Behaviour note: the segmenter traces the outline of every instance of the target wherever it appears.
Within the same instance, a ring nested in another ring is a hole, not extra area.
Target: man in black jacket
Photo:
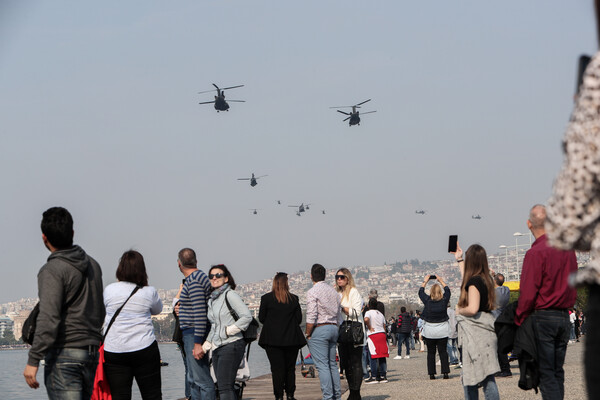
[[[105,313],[103,298],[102,272],[98,263],[86,254],[82,248],[73,244],[73,221],[69,211],[60,207],[53,207],[44,212],[41,226],[43,242],[51,253],[46,264],[39,270],[38,279],[39,313],[33,342],[24,372],[25,381],[32,388],[37,389],[39,385],[36,377],[41,359],[45,359],[44,381],[49,399],[90,399],[92,393],[96,368],[98,361],[98,349],[102,336],[101,329],[104,321]]]

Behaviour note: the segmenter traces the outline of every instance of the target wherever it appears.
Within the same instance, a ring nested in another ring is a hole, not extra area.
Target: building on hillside
[[[5,315],[1,316],[0,317],[0,337],[5,337],[5,334],[7,330],[13,331],[13,324],[14,326],[13,320],[9,317]]]

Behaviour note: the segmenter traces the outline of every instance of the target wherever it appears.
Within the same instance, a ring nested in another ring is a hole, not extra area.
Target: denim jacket
[[[242,331],[246,330],[252,320],[252,316],[248,308],[242,299],[234,290],[228,288],[215,299],[209,299],[208,306],[208,316],[211,326],[207,339],[212,344],[213,349],[233,342],[237,340],[243,339]],[[237,312],[239,319],[235,321],[230,312],[225,301],[226,295],[228,301],[232,308]],[[240,331],[230,336],[227,335],[226,328],[232,325],[237,326]]]

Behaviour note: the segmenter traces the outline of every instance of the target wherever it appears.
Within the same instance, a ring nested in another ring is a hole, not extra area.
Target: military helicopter
[[[473,216],[472,215],[472,219],[480,220],[483,218],[478,214]]]
[[[253,172],[252,175],[250,178],[238,178],[238,180],[249,180],[250,182],[251,187],[253,187],[257,185],[258,184],[257,180],[263,177],[269,176],[267,175],[266,175],[255,177],[255,175]]]
[[[258,214],[257,209],[250,209],[249,210],[254,212],[251,214],[257,215]]]
[[[297,214],[299,217],[301,212],[302,213],[310,209],[309,207],[310,203],[307,203],[306,206],[303,202],[301,205],[289,205],[288,207],[298,208]]]
[[[214,108],[218,111],[216,112],[223,111],[228,111],[229,107],[230,107],[225,98],[224,90],[232,89],[242,87],[245,85],[239,85],[225,88],[221,89],[217,85],[213,83],[213,86],[217,89],[217,94],[218,95],[214,96],[215,100],[207,102],[201,102],[198,104],[210,104],[214,103]],[[230,102],[246,102],[243,100],[227,100]],[[214,90],[207,90],[209,91],[198,92],[198,94],[208,93]]]
[[[352,106],[347,106],[329,107],[337,109],[337,113],[338,112],[349,116],[342,121],[349,121],[349,126],[356,125],[360,125],[359,111],[357,111],[357,108],[361,108],[361,105],[371,101],[371,99],[367,100]],[[352,107],[352,112],[348,113],[340,110],[338,108],[349,108]],[[375,113],[377,111],[370,111],[368,112],[364,112],[363,114]]]
[[[325,210],[322,210],[322,214],[325,215],[326,214]]]
[[[422,215],[426,214],[426,211],[424,210],[416,210],[415,212],[416,214],[420,214]]]

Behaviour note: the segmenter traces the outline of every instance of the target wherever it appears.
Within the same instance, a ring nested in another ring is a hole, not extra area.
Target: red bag
[[[106,379],[103,366],[104,364],[104,344],[102,344],[98,351],[99,355],[99,359],[94,381],[94,387],[92,395],[91,400],[112,400],[112,398],[109,385]]]

